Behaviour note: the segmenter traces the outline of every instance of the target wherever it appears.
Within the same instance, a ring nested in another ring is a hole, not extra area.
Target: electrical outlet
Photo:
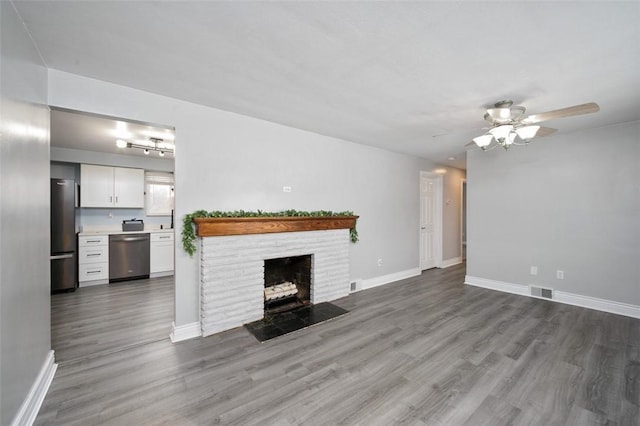
[[[284,193],[288,193],[292,192],[292,188],[289,186],[283,186],[283,191]]]
[[[113,218],[113,213],[111,212],[109,212],[108,215],[109,218]]]
[[[383,261],[380,257],[380,259],[378,259],[377,264],[378,267],[381,267],[383,265]]]
[[[536,266],[531,266],[530,269],[530,274],[534,276],[536,276],[538,273],[538,267]]]
[[[556,275],[556,276],[558,280],[563,280],[564,278],[564,271],[560,270],[557,270]]]

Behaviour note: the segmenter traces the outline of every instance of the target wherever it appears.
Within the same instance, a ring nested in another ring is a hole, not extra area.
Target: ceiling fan
[[[484,135],[473,138],[473,143],[483,150],[494,149],[497,145],[507,149],[512,145],[526,145],[535,137],[541,137],[553,134],[557,129],[542,127],[536,124],[549,120],[598,112],[600,108],[597,103],[588,103],[536,114],[525,116],[525,106],[514,106],[512,100],[503,100],[496,103],[493,108],[487,109],[483,118],[492,125]]]

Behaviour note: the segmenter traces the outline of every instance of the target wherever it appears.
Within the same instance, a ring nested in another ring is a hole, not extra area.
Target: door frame
[[[435,267],[442,268],[443,250],[443,178],[442,174],[424,171],[420,171],[418,190],[419,188],[419,218],[421,218],[421,210],[423,205],[422,200],[422,192],[421,187],[422,179],[426,177],[427,178],[435,179],[436,183],[435,187],[436,191],[436,195],[435,242]],[[420,240],[422,237],[420,219],[418,225],[419,247],[419,257],[418,261],[420,270],[423,271],[422,258],[423,258],[422,247]]]
[[[460,256],[463,263],[466,259],[466,251],[464,250],[467,243],[466,238],[463,237],[468,233],[468,229],[466,229],[467,207],[465,200],[466,198],[468,201],[467,193],[468,189],[467,184],[467,178],[462,178],[460,185]]]

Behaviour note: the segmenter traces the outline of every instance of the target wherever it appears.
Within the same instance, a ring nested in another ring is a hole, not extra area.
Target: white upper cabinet
[[[80,196],[80,201],[81,207],[114,207],[114,186],[113,167],[90,165],[81,164]]]
[[[133,208],[144,208],[144,170],[140,169],[123,168],[115,167],[81,164],[81,171],[80,190],[81,196],[80,203],[81,207]]]
[[[144,170],[140,169],[122,168],[114,168],[114,195],[115,207],[140,208],[144,208]]]

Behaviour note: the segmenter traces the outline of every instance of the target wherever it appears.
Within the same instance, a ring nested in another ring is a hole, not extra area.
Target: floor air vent
[[[553,291],[552,289],[533,286],[530,286],[531,295],[533,296],[545,298],[549,299],[553,299]]]

